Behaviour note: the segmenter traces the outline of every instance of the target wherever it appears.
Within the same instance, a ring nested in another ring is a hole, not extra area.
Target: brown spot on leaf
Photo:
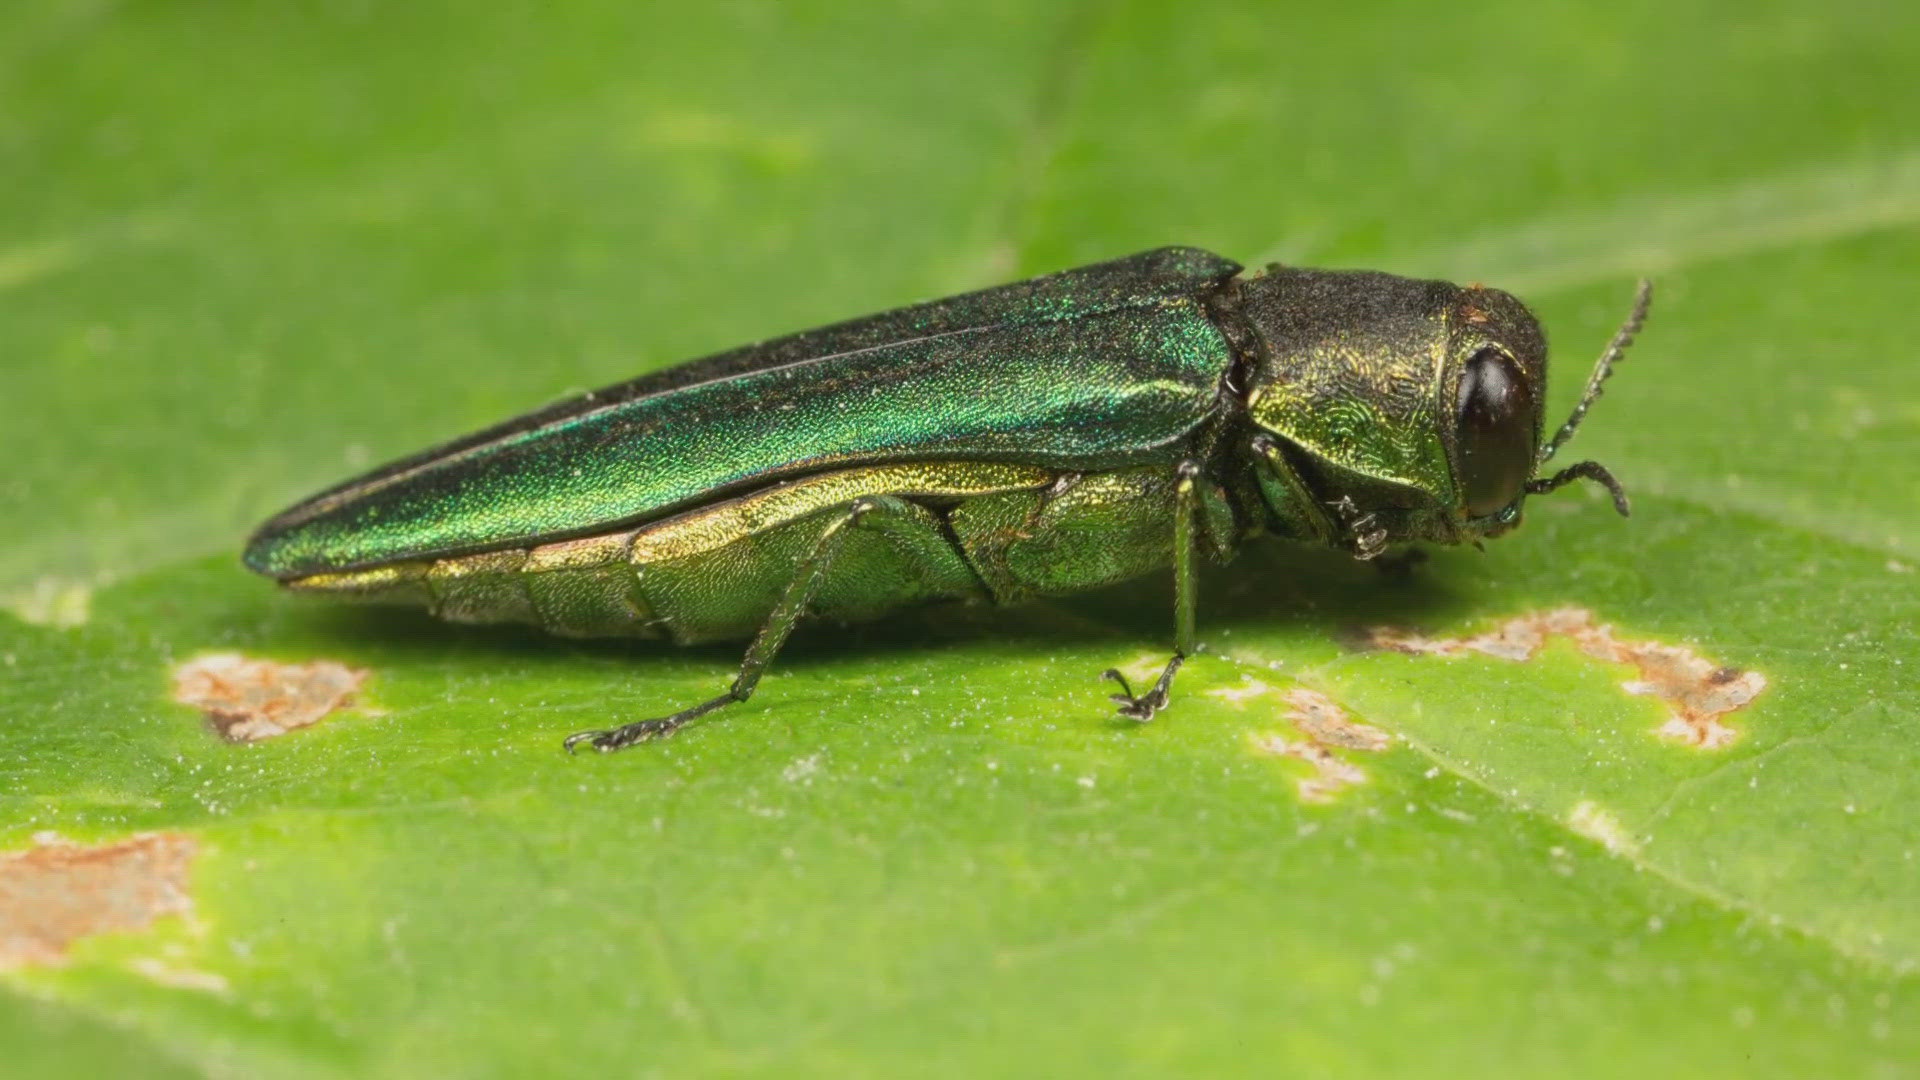
[[[72,941],[106,931],[140,929],[162,916],[189,913],[188,872],[198,844],[190,837],[177,834],[143,834],[115,843],[91,847],[52,840],[22,852],[0,854],[0,969],[27,964],[50,964],[62,961]]]
[[[1353,719],[1338,705],[1321,693],[1303,688],[1294,688],[1283,695],[1289,706],[1287,717],[1310,739],[1324,746],[1373,751],[1385,750],[1391,737],[1384,731]]]
[[[1552,635],[1567,636],[1584,654],[1610,663],[1633,664],[1641,678],[1622,684],[1628,693],[1661,697],[1672,714],[1657,733],[1701,749],[1717,749],[1733,743],[1739,733],[1721,720],[1724,716],[1747,705],[1764,690],[1768,682],[1762,673],[1719,665],[1683,647],[1656,642],[1618,639],[1610,626],[1597,623],[1591,612],[1573,607],[1516,616],[1488,633],[1466,638],[1435,639],[1389,628],[1375,628],[1367,637],[1373,646],[1416,654],[1454,656],[1475,652],[1515,661],[1530,660]]]
[[[1303,737],[1297,740],[1276,734],[1256,738],[1258,748],[1306,762],[1314,768],[1314,775],[1298,780],[1298,790],[1303,802],[1328,803],[1343,789],[1366,781],[1366,772],[1334,752],[1336,748],[1375,752],[1386,749],[1391,737],[1385,732],[1351,718],[1341,707],[1319,692],[1297,687],[1283,695],[1288,704],[1287,718]]]
[[[189,661],[174,670],[174,700],[201,709],[224,739],[237,742],[254,741],[275,737],[312,724],[349,705],[368,673],[331,661],[291,664],[252,659],[236,654],[211,654]]]

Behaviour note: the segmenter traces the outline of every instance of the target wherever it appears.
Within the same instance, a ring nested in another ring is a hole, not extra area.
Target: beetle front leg
[[[748,700],[760,678],[818,592],[848,532],[869,514],[903,508],[899,499],[883,496],[859,498],[850,504],[845,514],[832,522],[822,532],[808,555],[798,562],[794,576],[746,652],[737,675],[726,693],[665,717],[635,722],[611,729],[580,732],[568,737],[562,745],[570,752],[584,742],[605,753],[670,735],[685,724],[725,705]]]
[[[1136,696],[1122,673],[1115,669],[1108,669],[1102,677],[1119,683],[1121,693],[1111,695],[1120,715],[1142,722],[1148,721],[1168,703],[1173,678],[1188,656],[1197,650],[1196,629],[1197,580],[1196,521],[1201,509],[1198,488],[1199,467],[1189,460],[1178,467],[1174,529],[1175,652],[1151,688]]]
[[[1370,511],[1362,513],[1350,495],[1342,495],[1331,504],[1339,516],[1346,534],[1350,553],[1359,561],[1371,561],[1385,553],[1388,537],[1387,531],[1379,526],[1377,516]]]

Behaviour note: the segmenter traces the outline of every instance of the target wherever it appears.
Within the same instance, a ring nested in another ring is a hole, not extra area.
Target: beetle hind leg
[[[1153,684],[1145,693],[1135,695],[1123,674],[1116,669],[1108,669],[1102,677],[1119,683],[1121,693],[1110,695],[1120,716],[1145,723],[1168,704],[1173,679],[1189,655],[1197,650],[1196,626],[1197,576],[1198,562],[1196,517],[1202,511],[1197,486],[1200,470],[1194,462],[1184,462],[1179,466],[1173,534],[1173,560],[1175,604],[1175,651]]]
[[[610,729],[586,731],[569,736],[562,745],[571,753],[584,743],[604,753],[668,736],[690,722],[726,705],[749,699],[761,676],[818,593],[849,531],[870,514],[912,515],[909,504],[894,496],[872,496],[855,499],[821,531],[808,554],[796,564],[794,575],[747,650],[736,677],[726,693],[665,717],[634,722]]]

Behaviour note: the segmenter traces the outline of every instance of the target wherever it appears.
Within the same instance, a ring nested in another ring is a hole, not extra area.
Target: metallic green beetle
[[[1098,587],[1172,565],[1175,583],[1174,653],[1154,686],[1137,695],[1117,673],[1119,712],[1144,722],[1165,705],[1174,673],[1195,648],[1195,573],[1202,554],[1221,561],[1256,533],[1342,548],[1369,560],[1396,542],[1470,543],[1515,527],[1524,498],[1583,476],[1606,485],[1624,516],[1625,494],[1602,466],[1584,461],[1543,479],[1535,475],[1574,431],[1643,320],[1650,295],[1646,282],[1565,425],[1542,443],[1547,347],[1534,315],[1507,292],[1372,273],[1275,267],[1244,277],[1240,265],[1200,249],[1168,248],[834,325],[718,354],[570,400],[381,468],[301,502],[265,523],[247,544],[245,564],[295,590],[421,605],[449,621],[533,623],[557,634],[664,636],[679,642],[753,638],[727,693],[673,714],[568,738],[607,751],[665,735],[707,712],[747,697],[802,615],[852,620],[935,598],[1007,602]]]

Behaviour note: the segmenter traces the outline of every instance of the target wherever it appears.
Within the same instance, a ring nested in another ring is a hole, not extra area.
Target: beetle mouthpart
[[[1609,491],[1615,508],[1622,517],[1630,516],[1630,503],[1622,486],[1606,468],[1593,461],[1583,461],[1561,470],[1549,478],[1530,480],[1525,487],[1526,494],[1540,494],[1552,491],[1576,479],[1585,478],[1599,483]]]
[[[1570,439],[1592,405],[1601,394],[1603,385],[1644,324],[1651,303],[1652,285],[1649,279],[1639,279],[1633,306],[1627,318],[1619,328],[1598,360],[1579,401],[1568,418],[1538,454],[1535,464],[1536,469],[1549,461],[1560,447]],[[1613,486],[1617,505],[1624,505],[1617,486]]]

